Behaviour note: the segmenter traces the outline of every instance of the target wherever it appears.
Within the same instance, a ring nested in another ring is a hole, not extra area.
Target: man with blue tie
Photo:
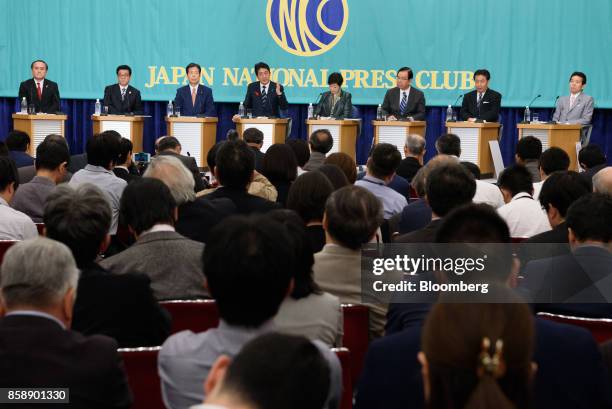
[[[201,74],[201,65],[194,63],[189,63],[186,68],[186,73],[188,78],[189,84],[178,89],[174,101],[174,106],[179,107],[181,111],[181,115],[188,116],[199,116],[212,117],[216,116],[216,111],[214,105],[212,90],[204,85],[200,84]]]
[[[270,80],[271,75],[269,65],[263,62],[258,62],[254,68],[258,81],[249,84],[244,102],[245,109],[252,109],[252,113],[253,117],[265,116],[266,117],[280,117],[280,110],[286,110],[288,105],[283,86]]]
[[[502,96],[501,94],[489,88],[488,85],[490,78],[490,74],[488,70],[484,69],[475,70],[473,77],[476,89],[466,94],[465,94],[460,112],[460,116],[463,121],[476,122],[498,122]]]
[[[425,100],[423,92],[410,86],[413,76],[413,72],[411,68],[407,67],[401,67],[397,72],[396,86],[386,92],[382,106],[383,113],[387,120],[401,120],[399,119],[425,120],[426,115]]]

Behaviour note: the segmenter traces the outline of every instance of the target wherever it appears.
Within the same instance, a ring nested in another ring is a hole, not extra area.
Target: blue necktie
[[[400,114],[403,115],[404,115],[406,110],[407,104],[407,97],[405,92],[403,92],[403,95],[400,104]]]
[[[264,106],[264,110],[267,110],[267,106],[268,102],[267,97],[266,86],[263,86],[262,91],[261,97],[263,108]]]

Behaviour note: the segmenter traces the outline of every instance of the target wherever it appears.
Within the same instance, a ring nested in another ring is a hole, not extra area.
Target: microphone
[[[535,96],[527,106],[528,107],[530,107],[534,101],[541,97],[541,94],[537,94],[539,95]]]
[[[556,110],[556,104],[558,100],[560,97],[560,95],[557,95],[553,103],[553,105],[555,108]],[[552,119],[548,121],[548,124],[554,124],[558,123],[551,118]],[[554,117],[554,113],[553,111],[553,115]]]
[[[456,106],[456,105],[461,98],[463,98],[464,94],[459,94],[454,102],[451,106],[453,107]]]

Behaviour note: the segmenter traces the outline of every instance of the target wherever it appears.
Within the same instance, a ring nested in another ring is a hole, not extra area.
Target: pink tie
[[[192,88],[192,105],[195,106],[196,96],[196,89],[194,88]]]

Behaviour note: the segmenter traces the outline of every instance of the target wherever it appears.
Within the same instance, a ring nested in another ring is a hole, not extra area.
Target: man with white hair
[[[612,197],[612,167],[608,166],[595,174],[592,180],[593,182],[593,191],[597,193],[607,194],[607,195]]]
[[[101,335],[86,337],[70,329],[79,273],[70,249],[62,243],[41,237],[18,242],[8,250],[1,265],[0,284],[0,340],[0,386],[9,386],[49,388],[69,388],[69,407],[80,408],[127,408],[131,406],[131,396],[115,340]]]
[[[200,172],[194,157],[181,155],[182,147],[180,142],[176,137],[170,136],[162,136],[155,141],[155,145],[156,157],[163,156],[171,156],[179,159],[182,163],[191,173],[194,180],[194,191],[198,192],[203,190],[208,187],[200,175]]]
[[[404,146],[404,150],[405,158],[400,163],[397,169],[396,173],[410,182],[418,171],[423,165],[424,157],[426,150],[425,148],[426,142],[423,136],[415,134],[409,134],[406,138]]]

